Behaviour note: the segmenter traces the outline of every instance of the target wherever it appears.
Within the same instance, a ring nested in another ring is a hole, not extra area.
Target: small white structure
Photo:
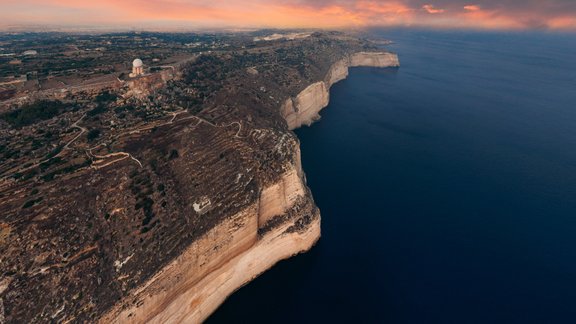
[[[22,53],[24,54],[22,55],[27,56],[34,56],[38,54],[39,53],[35,50],[28,50]]]
[[[194,203],[193,202],[193,207],[196,213],[200,214],[200,215],[204,214],[209,210],[211,206],[211,202],[209,198],[205,196],[204,196],[200,198],[200,200]]]
[[[143,61],[140,59],[135,59],[133,62],[132,72],[130,75],[130,77],[136,77],[144,74],[144,68]]]

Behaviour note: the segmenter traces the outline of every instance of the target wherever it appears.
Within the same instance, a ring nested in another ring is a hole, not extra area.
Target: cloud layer
[[[576,29],[576,0],[472,0],[468,1],[448,0],[393,0],[389,1],[375,0],[245,0],[241,1],[225,0],[100,0],[96,1],[80,0],[2,0],[0,20],[7,24],[97,25],[133,27],[193,27],[339,27],[394,26],[425,26],[445,28],[530,29]]]

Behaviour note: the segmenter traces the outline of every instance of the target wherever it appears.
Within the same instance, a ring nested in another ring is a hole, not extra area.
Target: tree
[[[91,142],[100,136],[101,132],[99,129],[93,129],[88,132],[87,137],[88,141]]]

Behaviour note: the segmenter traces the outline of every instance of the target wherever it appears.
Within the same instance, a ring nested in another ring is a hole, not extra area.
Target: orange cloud
[[[442,13],[446,10],[442,9],[438,9],[434,7],[434,6],[430,4],[427,4],[422,7],[422,9],[423,9],[429,13],[432,14],[437,14]]]
[[[522,24],[511,16],[503,15],[497,11],[493,10],[484,10],[478,7],[471,10],[467,8],[467,12],[457,15],[455,19],[460,20],[462,24],[467,25],[474,26],[478,28],[495,29],[517,29],[522,28]]]
[[[524,5],[495,5],[487,0],[482,0],[481,5],[473,4],[461,5],[454,0],[452,4],[448,0],[437,1],[443,7],[437,7],[432,3],[422,5],[414,0],[314,0],[245,0],[241,1],[221,0],[97,0],[93,1],[75,0],[0,0],[3,4],[0,13],[0,23],[8,24],[96,25],[118,27],[135,27],[144,28],[152,26],[195,28],[238,27],[311,27],[328,28],[365,26],[416,25],[437,27],[508,28],[531,28],[576,29],[576,4],[573,12],[564,9],[567,2],[559,2],[564,0],[543,0],[536,5]]]
[[[381,14],[395,14],[400,15],[410,13],[414,11],[413,9],[400,2],[389,2],[383,3],[376,1],[358,1],[356,4],[356,9],[362,12],[376,13]]]
[[[476,11],[480,10],[480,7],[477,5],[467,5],[463,7],[465,10],[470,11]]]
[[[45,0],[44,5],[49,4],[56,8],[66,8],[66,10],[75,10],[86,12],[82,17],[83,21],[90,22],[121,24],[129,25],[134,24],[157,22],[180,25],[211,27],[315,27],[328,28],[349,26],[362,24],[362,20],[357,13],[340,6],[328,6],[315,10],[306,7],[286,4],[265,3],[260,1],[247,1],[242,3],[219,0],[205,1],[159,0],[126,0],[122,1],[112,0],[86,1],[64,0]],[[26,2],[33,2],[33,0],[22,0]],[[48,14],[50,10],[43,10]]]
[[[394,25],[406,25],[411,23],[414,19],[415,10],[400,2],[387,2],[383,3],[376,1],[360,0],[355,5],[354,9],[363,23],[362,25],[372,26],[387,25],[385,26]]]
[[[552,19],[548,21],[548,27],[552,29],[561,29],[572,30],[576,29],[576,17],[572,16],[566,16],[564,17],[557,17]]]

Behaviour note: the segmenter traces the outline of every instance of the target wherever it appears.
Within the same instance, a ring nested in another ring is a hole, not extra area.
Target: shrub
[[[25,209],[31,207],[35,204],[35,200],[28,200],[30,201],[26,201],[22,207],[22,209]]]
[[[63,103],[59,101],[54,101],[42,100],[30,104],[24,105],[19,109],[9,112],[0,115],[0,119],[4,120],[13,126],[18,128],[36,123],[36,122],[50,119],[70,109],[71,105]]]
[[[175,149],[171,150],[171,151],[169,155],[169,160],[171,160],[179,157],[179,154],[177,150]]]
[[[26,201],[22,207],[22,209],[26,209],[31,207],[40,202],[43,200],[43,197],[39,197],[39,198]]]
[[[117,99],[117,95],[114,94],[109,92],[110,91],[103,91],[103,92],[96,96],[95,101],[99,103],[107,102],[111,102],[116,100]]]
[[[101,132],[99,129],[93,129],[88,132],[87,137],[88,141],[91,142],[100,136]]]
[[[99,103],[96,108],[93,109],[87,112],[87,116],[88,116],[92,117],[103,113],[107,111],[108,109],[106,106],[106,105]]]

